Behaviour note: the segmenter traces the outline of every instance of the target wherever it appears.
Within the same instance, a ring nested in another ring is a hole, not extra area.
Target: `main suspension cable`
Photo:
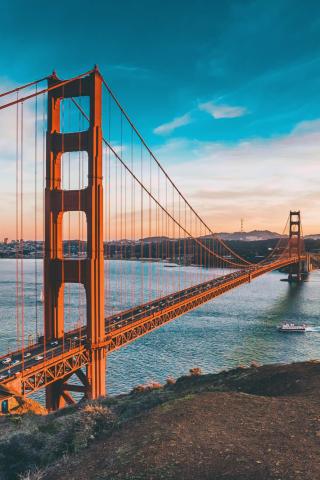
[[[45,77],[23,85],[10,90],[2,93],[0,93],[0,98],[6,96],[20,91],[24,89],[32,86],[42,82],[42,81],[49,80],[47,79],[51,77],[49,76],[45,76]]]
[[[95,70],[93,68],[89,71],[84,73],[70,79],[62,81],[60,81],[55,85],[51,85],[51,86],[30,94],[23,97],[18,98],[15,100],[2,105],[0,105],[0,110],[4,109],[17,104],[17,103],[21,103],[25,101],[45,93],[47,93],[53,90],[61,87],[81,78],[82,78],[90,74]]]
[[[224,241],[216,234],[212,230],[194,209],[185,197],[172,180],[152,151],[149,147],[144,139],[131,120],[129,116],[122,106],[119,101],[102,75],[101,74],[102,81],[105,87],[130,125],[142,143],[158,166],[165,176],[167,180],[171,183],[174,188],[186,203],[193,213],[205,227],[230,253],[243,262],[247,264],[252,264],[243,258],[226,245]]]

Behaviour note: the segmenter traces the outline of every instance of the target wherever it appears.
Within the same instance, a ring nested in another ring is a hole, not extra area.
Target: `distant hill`
[[[255,230],[247,232],[235,232],[231,233],[223,232],[217,234],[220,238],[224,240],[253,241],[273,239],[279,238],[283,235],[278,234],[278,233],[267,230]]]
[[[305,239],[318,240],[320,239],[320,234],[308,234],[310,235],[305,235],[304,237]]]

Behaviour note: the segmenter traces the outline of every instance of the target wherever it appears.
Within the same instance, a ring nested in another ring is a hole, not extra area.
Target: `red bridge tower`
[[[103,244],[103,193],[102,170],[102,129],[101,125],[102,103],[102,78],[96,69],[87,76],[70,81],[48,92],[48,117],[45,203],[45,254],[44,258],[45,292],[45,341],[62,338],[64,334],[64,284],[69,283],[82,283],[85,289],[87,310],[86,321],[87,347],[90,353],[90,360],[85,373],[80,369],[75,373],[83,385],[67,385],[68,376],[46,387],[46,403],[49,410],[60,408],[65,402],[72,403],[71,391],[82,391],[87,398],[96,398],[105,394],[106,355],[105,348],[99,346],[105,336],[104,313],[104,267]],[[64,259],[63,252],[62,225],[64,212],[79,211],[85,212],[87,223],[87,258],[75,259]],[[63,152],[86,151],[88,155],[88,186],[81,190],[63,190],[61,183],[61,164]],[[60,124],[61,100],[87,96],[90,100],[89,130],[73,133],[61,133]],[[49,87],[62,82],[54,74],[49,81]]]
[[[302,265],[300,260],[302,249],[302,243],[300,211],[290,211],[289,241],[289,256],[296,256],[300,259],[296,264],[290,265],[289,270],[289,276],[288,278],[289,282],[295,281],[300,283],[302,275]]]

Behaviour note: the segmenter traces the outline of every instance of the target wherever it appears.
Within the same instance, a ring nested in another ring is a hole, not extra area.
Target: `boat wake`
[[[315,327],[309,326],[311,327],[306,327],[305,331],[308,332],[316,332],[320,333],[320,325],[319,327]]]

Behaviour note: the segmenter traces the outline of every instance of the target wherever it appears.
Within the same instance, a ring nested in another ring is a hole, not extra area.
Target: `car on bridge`
[[[7,365],[11,363],[12,359],[11,357],[6,357],[2,362],[3,365]]]

